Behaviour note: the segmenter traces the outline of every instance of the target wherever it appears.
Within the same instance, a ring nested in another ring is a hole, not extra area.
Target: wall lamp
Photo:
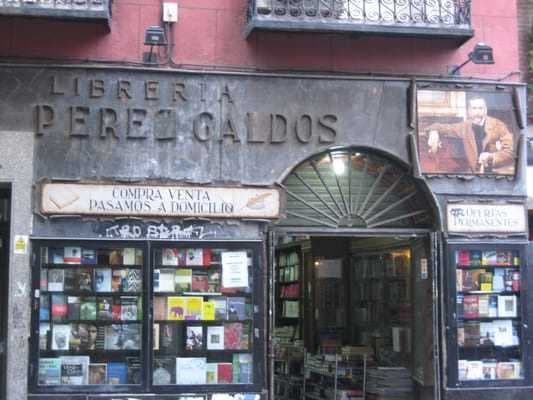
[[[454,76],[459,76],[460,69],[469,62],[473,62],[475,64],[494,64],[493,49],[489,46],[483,43],[477,43],[472,52],[469,53],[468,58],[465,62],[458,66],[452,66],[449,71],[449,75]]]
[[[167,45],[167,42],[164,29],[158,26],[149,26],[145,32],[144,45],[150,46],[150,50],[149,53],[144,53],[143,58],[144,63],[157,64],[157,54],[153,54],[153,46],[163,46]]]

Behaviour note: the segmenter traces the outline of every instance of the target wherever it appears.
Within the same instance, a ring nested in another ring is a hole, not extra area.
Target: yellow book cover
[[[184,320],[187,312],[188,304],[188,298],[180,296],[169,296],[167,299],[167,320]]]
[[[486,292],[492,291],[492,283],[481,283],[480,290],[483,291],[488,291]]]
[[[215,320],[215,302],[211,301],[207,301],[203,303],[203,320]]]
[[[203,297],[187,297],[187,304],[185,316],[185,320],[202,320],[203,304]]]

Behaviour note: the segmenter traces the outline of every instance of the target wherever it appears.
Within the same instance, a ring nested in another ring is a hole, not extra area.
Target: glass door
[[[448,289],[449,296],[448,309],[449,347],[448,372],[449,382],[454,386],[498,386],[503,385],[510,386],[522,384],[528,373],[526,364],[527,322],[525,280],[526,266],[523,246],[515,244],[492,244],[457,244],[449,247],[448,256]]]

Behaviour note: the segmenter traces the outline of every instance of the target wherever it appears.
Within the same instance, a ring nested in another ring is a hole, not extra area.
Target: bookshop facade
[[[155,398],[242,399],[474,399],[529,399],[533,393],[533,365],[529,319],[528,249],[525,196],[524,86],[518,85],[346,77],[240,75],[168,71],[13,66],[0,72],[18,85],[2,85],[0,92],[9,105],[0,109],[3,131],[29,132],[33,139],[33,221],[30,231],[11,231],[11,237],[29,235],[28,265],[11,264],[10,288],[26,284],[31,297],[27,312],[28,360],[8,354],[6,368],[27,369],[27,398],[102,399]],[[14,330],[15,318],[7,320],[7,331]]]

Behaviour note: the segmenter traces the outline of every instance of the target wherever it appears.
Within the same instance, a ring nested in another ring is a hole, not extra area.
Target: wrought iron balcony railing
[[[0,15],[30,17],[40,17],[79,20],[100,20],[105,21],[109,24],[111,13],[110,4],[112,0],[0,0]]]
[[[356,32],[371,34],[384,34],[414,36],[427,36],[455,38],[459,41],[463,41],[473,36],[470,9],[472,0],[249,0],[248,33],[255,29],[302,31]]]

